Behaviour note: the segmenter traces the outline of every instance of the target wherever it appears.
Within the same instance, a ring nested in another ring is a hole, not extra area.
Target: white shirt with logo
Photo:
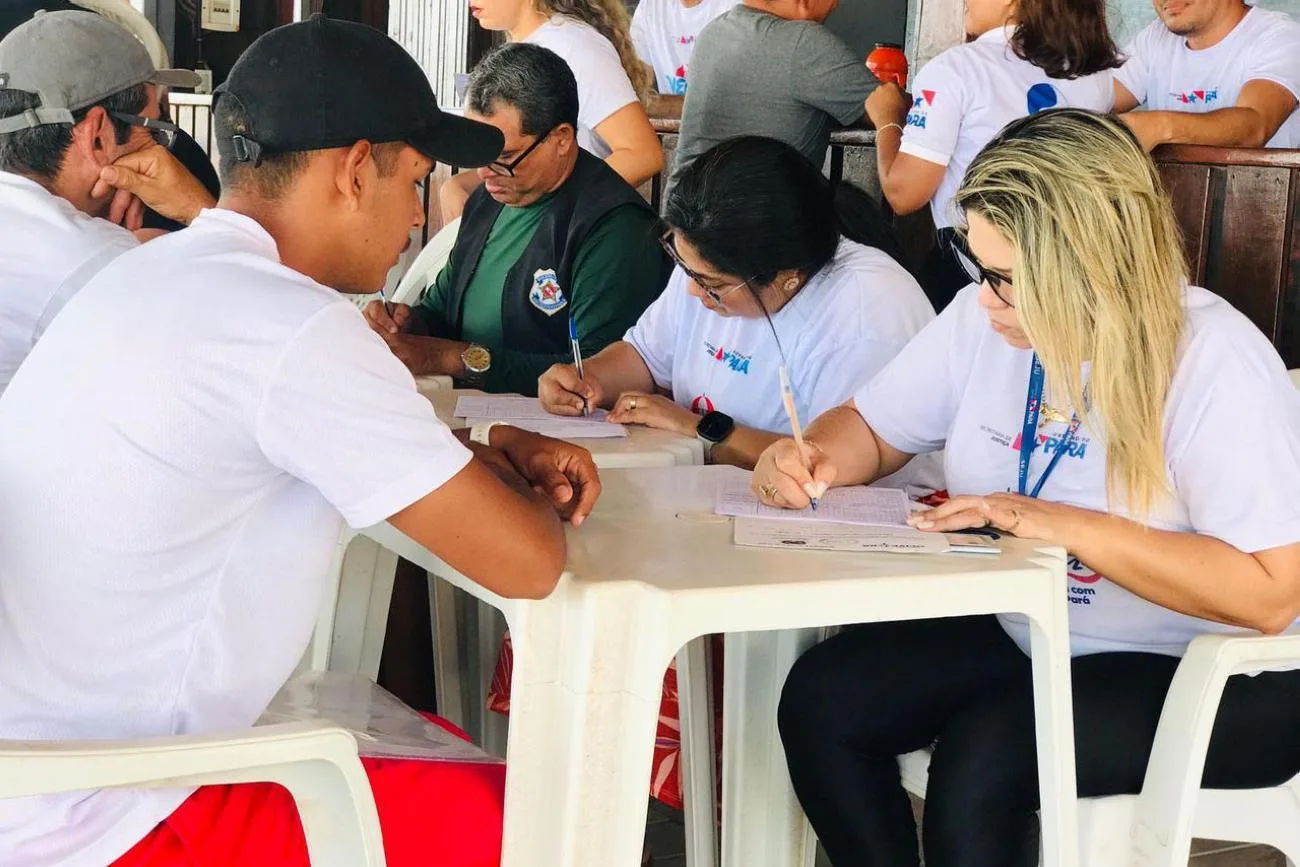
[[[1117,73],[1117,80],[1148,110],[1206,113],[1236,105],[1243,87],[1250,81],[1262,80],[1280,85],[1300,100],[1300,23],[1284,12],[1253,8],[1222,41],[1208,48],[1191,50],[1183,37],[1173,33],[1158,19],[1140,32],[1126,50],[1127,60]],[[1295,109],[1265,146],[1272,148],[1300,148],[1300,108]]]
[[[1171,495],[1141,522],[1161,530],[1207,534],[1249,553],[1300,542],[1300,397],[1276,351],[1255,325],[1221,298],[1199,287],[1185,289],[1185,333],[1165,411],[1163,440]],[[992,330],[971,285],[878,376],[855,396],[859,411],[880,437],[901,450],[919,454],[945,448],[946,481],[952,495],[1017,491],[1019,452],[1033,352],[1014,348]],[[1144,600],[1071,557],[1068,592],[1073,654],[1136,650],[1180,657],[1196,634],[1240,630],[1175,612]],[[1041,491],[1041,499],[1107,512],[1105,434],[1086,420]],[[1031,490],[1066,433],[1074,410],[1047,388],[1026,486]],[[1019,616],[1001,616],[1005,629],[1028,652],[1028,625]],[[1111,512],[1132,518],[1120,494]]]
[[[638,97],[612,43],[593,27],[577,19],[556,15],[523,40],[552,50],[567,62],[576,79],[579,101],[578,143],[581,147],[603,160],[613,151],[596,131],[597,127],[615,113],[630,104],[638,102]]]
[[[0,394],[4,391],[12,377],[55,316],[84,283],[118,255],[138,245],[134,235],[109,221],[89,216],[32,180],[7,172],[0,172]]]
[[[922,327],[934,318],[933,308],[912,276],[882,251],[842,239],[833,260],[771,318],[784,349],[798,413],[805,426],[817,416],[846,402],[858,387],[884,368]],[[727,414],[746,427],[789,435],[792,430],[783,406],[779,375],[781,356],[771,329],[763,317],[719,316],[687,292],[688,277],[678,268],[663,292],[625,337],[643,358],[659,387],[671,390],[675,402],[700,414],[716,410]],[[906,482],[941,488],[935,472],[913,474]]]
[[[685,7],[680,0],[641,0],[634,13],[631,26],[631,36],[636,50],[641,59],[652,67],[655,73],[658,91],[663,94],[684,95],[687,89],[689,66],[697,35],[714,19],[739,3],[741,0],[702,0],[693,7]]]
[[[253,725],[300,660],[315,625],[320,595],[343,520],[358,528],[380,522],[436,489],[463,468],[470,458],[417,391],[412,378],[346,298],[279,263],[275,242],[255,221],[230,211],[208,209],[188,229],[151,242],[111,263],[66,305],[0,401],[0,739],[115,739],[236,730]],[[129,849],[188,797],[189,789],[123,789],[0,801],[0,863],[30,867],[105,867]]]
[[[1010,122],[1047,109],[1070,107],[1109,112],[1114,105],[1113,72],[1108,70],[1072,80],[1049,77],[1042,69],[1016,55],[1008,43],[1015,30],[1014,25],[985,32],[974,41],[946,50],[922,67],[912,83],[913,105],[906,118],[900,152],[946,167],[943,179],[930,203],[936,228],[954,225],[951,202],[975,156]]]

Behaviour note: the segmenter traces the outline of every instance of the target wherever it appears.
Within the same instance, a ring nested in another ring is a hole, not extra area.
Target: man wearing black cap
[[[124,222],[126,210],[140,210],[142,201],[130,195],[117,195],[108,180],[119,181],[114,172],[137,177],[127,166],[148,167],[153,176],[136,187],[160,213],[186,221],[213,199],[156,141],[172,135],[175,128],[159,122],[159,86],[193,84],[194,73],[156,69],[143,46],[121,26],[89,11],[64,11],[39,14],[0,39],[0,393],[58,311],[102,265],[136,244],[136,238],[115,223]]]
[[[408,372],[341,293],[377,292],[423,215],[417,186],[437,160],[476,167],[499,155],[502,136],[490,127],[441,114],[420,67],[396,43],[369,27],[317,18],[269,32],[248,48],[217,97],[214,118],[221,157],[223,199],[184,229],[117,257],[65,307],[0,400],[0,703],[0,739],[96,739],[214,732],[251,726],[300,661],[315,623],[322,584],[344,519],[357,528],[386,520],[463,573],[506,597],[545,596],[565,563],[565,538],[556,511],[578,524],[590,510],[600,487],[587,452],[499,424],[472,431],[468,448],[438,421]],[[248,785],[182,790],[106,790],[0,801],[0,851],[6,864],[179,867],[201,852],[205,864],[304,865],[308,860],[293,802],[275,786]],[[476,765],[446,794],[447,763],[368,764],[391,866],[494,864],[500,837],[501,766]]]

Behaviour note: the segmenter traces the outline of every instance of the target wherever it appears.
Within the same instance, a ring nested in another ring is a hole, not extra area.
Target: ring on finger
[[[628,399],[628,410],[635,410],[637,407],[637,400],[634,396]]]
[[[761,494],[768,499],[774,499],[778,491],[777,487],[772,484],[762,484],[759,488]]]

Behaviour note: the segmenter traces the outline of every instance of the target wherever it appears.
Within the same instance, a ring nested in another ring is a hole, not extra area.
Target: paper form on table
[[[799,521],[785,521],[754,517],[735,517],[734,541],[737,546],[793,549],[862,552],[915,553],[946,553],[951,549],[944,534],[928,533],[906,527],[875,527],[838,523]]]
[[[545,410],[537,399],[523,396],[458,396],[454,416],[471,420],[483,420],[502,421],[519,428],[562,439],[627,437],[626,426],[608,423],[608,412],[604,410],[593,410],[590,415],[582,417],[569,417],[553,415]]]
[[[896,528],[910,530],[905,523],[909,512],[909,502],[906,492],[901,489],[856,486],[829,489],[819,503],[819,509],[789,510],[767,506],[759,502],[752,492],[750,473],[727,474],[718,486],[715,499],[715,513],[739,517],[755,517],[790,522],[820,522]]]

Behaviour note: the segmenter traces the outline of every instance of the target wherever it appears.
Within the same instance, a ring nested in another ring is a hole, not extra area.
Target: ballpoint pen
[[[804,456],[804,441],[800,423],[795,405],[793,392],[790,384],[786,368],[783,364],[779,369],[781,388],[784,407],[791,424],[793,436],[799,448],[801,459],[805,461],[805,467],[811,475],[811,471],[807,466]],[[812,510],[816,511],[818,504],[818,497],[810,497]]]
[[[578,336],[576,322],[574,318],[570,315],[569,320],[569,333],[575,368],[580,379],[584,379],[582,356]],[[583,416],[589,415],[589,409],[585,396],[583,399]]]

